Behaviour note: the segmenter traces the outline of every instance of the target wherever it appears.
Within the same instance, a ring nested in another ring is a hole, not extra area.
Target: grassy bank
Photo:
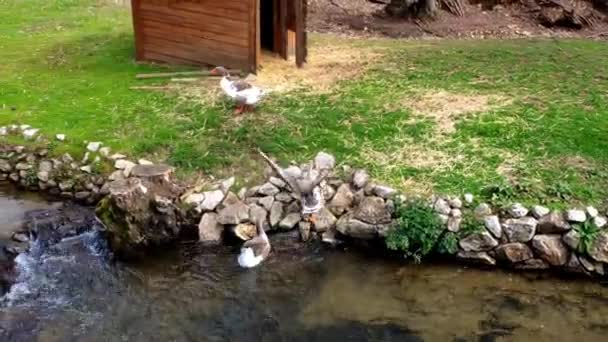
[[[600,42],[576,40],[446,41],[417,42],[380,40],[348,40],[314,35],[311,50],[313,55],[327,44],[371,56],[368,63],[361,63],[359,71],[321,91],[307,84],[303,89],[274,92],[255,114],[234,119],[227,101],[205,101],[184,94],[184,87],[167,93],[131,89],[146,84],[134,79],[135,73],[163,68],[135,64],[129,12],[91,0],[38,1],[0,0],[0,9],[4,14],[0,29],[0,125],[23,122],[40,128],[46,134],[66,133],[70,139],[66,145],[57,146],[56,152],[82,150],[82,140],[102,140],[118,151],[165,161],[191,172],[254,174],[262,165],[251,158],[257,146],[284,160],[305,160],[321,149],[335,154],[340,162],[369,168],[377,178],[411,192],[482,193],[500,200],[542,201],[548,204],[586,202],[601,204],[608,191],[608,63],[608,45]],[[326,74],[345,72],[338,60],[335,66],[326,65]]]

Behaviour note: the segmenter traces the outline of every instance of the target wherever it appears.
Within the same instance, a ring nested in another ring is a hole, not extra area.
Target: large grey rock
[[[585,209],[587,214],[590,218],[594,218],[598,216],[599,214],[599,212],[595,207],[591,206],[587,206]]]
[[[354,218],[356,219],[373,225],[380,224],[390,223],[391,219],[390,213],[386,207],[385,203],[383,199],[379,197],[365,197],[354,212]]]
[[[40,129],[29,128],[31,129],[27,129],[22,132],[24,138],[28,140],[31,139],[32,139],[38,134],[39,130]]]
[[[542,270],[547,269],[551,266],[548,263],[541,259],[537,258],[532,258],[534,259],[529,259],[524,261],[520,263],[515,264],[514,266],[516,269],[525,270]]]
[[[103,147],[98,150],[99,154],[105,158],[108,158],[111,152],[111,148],[109,147]],[[65,139],[65,136],[64,137]]]
[[[464,195],[464,199],[466,203],[470,204],[473,203],[474,200],[474,196],[470,193],[465,193]]]
[[[108,180],[113,181],[123,180],[125,179],[124,174],[122,170],[118,170],[113,172],[108,176]]]
[[[533,237],[536,231],[537,224],[537,220],[531,217],[524,217],[517,219],[507,219],[503,224],[503,231],[507,237],[510,242],[526,242],[530,241]]]
[[[279,224],[279,228],[283,230],[290,230],[294,228],[300,222],[301,218],[301,214],[297,213],[291,213],[281,220]]]
[[[326,169],[332,169],[335,167],[336,161],[334,156],[330,154],[324,152],[320,152],[315,156],[314,161],[315,168],[319,170]]]
[[[313,229],[318,232],[323,232],[334,228],[338,219],[326,208],[322,208],[320,212],[316,216],[315,214],[316,218]]]
[[[217,189],[221,190],[225,194],[229,192],[232,187],[235,183],[236,182],[236,178],[233,176],[219,182],[217,185]]]
[[[570,231],[562,236],[562,239],[564,243],[574,251],[578,250],[579,245],[581,236],[579,232],[575,230],[570,230]]]
[[[354,186],[358,189],[363,189],[367,184],[369,180],[369,175],[365,170],[359,169],[353,173],[352,182]]]
[[[277,177],[272,176],[269,178],[269,182],[274,185],[280,189],[284,188],[286,187],[286,183],[281,179]]]
[[[298,229],[300,236],[301,240],[305,242],[311,239],[311,223],[309,222],[304,221],[300,221],[298,225]]]
[[[475,233],[465,237],[459,241],[459,245],[464,251],[471,252],[476,252],[487,251],[492,249],[498,245],[498,241],[492,237],[490,233],[486,231],[482,231],[484,232]]]
[[[377,237],[378,233],[377,229],[374,225],[363,222],[354,218],[350,215],[345,215],[340,218],[336,224],[336,229],[342,234],[353,238],[360,239],[373,239]]]
[[[245,203],[241,202],[236,203],[228,206],[219,211],[217,220],[220,224],[227,225],[236,225],[245,222],[249,220],[249,207]]]
[[[490,206],[486,203],[480,203],[474,210],[474,215],[479,218],[484,218],[482,217],[488,216],[492,214],[492,210]]]
[[[492,215],[484,217],[483,221],[486,228],[494,237],[498,239],[502,237],[502,227],[499,220],[499,217],[495,215]]]
[[[322,187],[322,193],[325,201],[330,201],[333,197],[335,195],[336,191],[331,185],[327,184],[323,186]]]
[[[39,163],[38,168],[39,171],[43,171],[49,173],[53,171],[53,164],[51,161],[47,160],[44,160]]]
[[[572,253],[569,258],[567,263],[564,265],[564,269],[569,272],[574,273],[585,273],[586,271],[579,259],[578,256],[573,253]]]
[[[276,193],[275,198],[276,200],[285,203],[291,203],[294,199],[292,195],[290,193],[286,192],[281,192],[277,194]]]
[[[93,152],[97,152],[100,148],[102,144],[101,142],[89,142],[86,147],[88,151]]]
[[[595,260],[599,262],[608,263],[608,231],[602,230],[597,236],[591,245],[588,252],[591,257]]]
[[[330,211],[336,215],[342,215],[347,209],[353,205],[355,195],[348,183],[343,183],[338,189],[336,193],[329,204]]]
[[[179,198],[178,187],[172,182],[154,182],[148,179],[130,178],[125,180],[110,182],[107,187],[108,194],[98,205],[96,210],[97,216],[104,224],[106,228],[104,232],[116,256],[129,257],[143,256],[139,253],[151,247],[165,248],[167,244],[173,243],[182,235],[181,230],[184,225],[183,219],[186,215],[182,211],[180,206],[176,203]]]
[[[433,209],[438,213],[444,215],[449,215],[451,211],[451,208],[447,200],[440,198],[438,199],[437,199],[433,205]]]
[[[449,199],[449,204],[452,208],[461,209],[463,204],[461,199],[457,197],[456,197]]]
[[[199,241],[207,243],[220,243],[222,238],[223,226],[218,222],[217,218],[217,214],[213,213],[205,213],[202,217],[198,227],[199,231]]]
[[[602,216],[595,216],[592,221],[595,226],[599,228],[603,228],[608,222],[606,217]]]
[[[516,263],[528,260],[533,258],[533,254],[530,248],[526,245],[522,243],[509,243],[498,246],[495,250],[497,259],[505,261],[512,263]]]
[[[473,262],[482,264],[487,265],[494,265],[496,264],[496,260],[490,256],[487,252],[477,252],[459,251],[457,255],[458,258],[465,259]]]
[[[212,191],[208,191],[203,193],[204,199],[199,205],[199,209],[203,211],[212,211],[216,209],[216,208],[224,199],[225,194],[220,190],[214,190]]]
[[[462,218],[460,217],[454,216],[450,216],[448,219],[447,225],[447,229],[452,232],[458,232],[460,229],[460,225],[462,221]]]
[[[543,234],[547,234],[562,233],[569,231],[572,227],[565,219],[563,214],[557,211],[554,211],[549,214],[544,216],[538,221],[538,225],[537,229],[539,233]]]
[[[532,207],[531,212],[533,216],[537,219],[539,219],[546,215],[550,213],[550,210],[544,206],[536,205]]]
[[[267,197],[263,197],[258,200],[257,203],[263,206],[266,210],[270,210],[275,200],[273,196],[265,196]]]
[[[0,159],[0,172],[3,172],[8,173],[12,171],[12,165],[7,161],[3,159]]]
[[[268,182],[264,184],[258,189],[258,193],[265,196],[273,196],[279,193],[280,191],[276,186],[269,182]]]
[[[525,216],[528,214],[529,210],[520,203],[514,203],[508,210],[510,215],[515,218],[520,218]]]
[[[534,250],[540,258],[544,260],[551,265],[556,266],[564,265],[568,261],[569,255],[569,251],[563,243],[560,235],[555,234],[551,235],[544,235],[536,235],[532,240],[532,245]]]
[[[578,255],[577,257],[578,257],[580,263],[585,270],[589,272],[593,272],[595,269],[595,263],[588,259],[583,256]]]
[[[241,202],[237,195],[232,192],[228,192],[225,197],[221,204],[221,208],[225,207]]]
[[[384,199],[389,199],[393,197],[397,192],[396,190],[390,187],[383,185],[375,185],[372,190],[373,194]]]
[[[570,222],[577,223],[581,223],[586,221],[586,216],[585,211],[578,209],[571,209],[566,211],[565,215],[565,219]]]
[[[270,226],[268,218],[268,212],[262,207],[258,205],[254,204],[249,206],[249,213],[250,221],[257,224],[258,222],[262,222],[265,231],[270,229]]]
[[[42,182],[48,182],[49,178],[50,177],[49,172],[45,171],[39,171],[37,174],[37,178]]]
[[[28,163],[22,162],[15,164],[15,169],[21,171],[23,171],[28,170],[32,168],[32,165]]]
[[[302,209],[302,208],[299,201],[296,201],[292,202],[286,207],[285,212],[286,214],[295,213],[301,213]],[[276,204],[276,201],[275,202]]]
[[[282,219],[284,214],[284,208],[282,203],[278,202],[274,202],[271,207],[270,212],[270,223],[271,227],[277,227],[279,223]]]

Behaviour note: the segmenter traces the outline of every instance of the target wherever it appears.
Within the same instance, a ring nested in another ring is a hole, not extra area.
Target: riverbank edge
[[[8,181],[26,191],[40,191],[59,198],[97,206],[97,214],[106,226],[106,234],[112,248],[119,256],[129,249],[141,251],[183,238],[197,236],[203,244],[221,244],[228,235],[244,241],[255,236],[258,217],[264,217],[265,229],[271,233],[298,230],[301,241],[320,240],[332,246],[355,240],[384,240],[400,226],[401,217],[396,216],[396,207],[411,200],[390,187],[374,183],[365,170],[335,169],[336,161],[332,155],[320,152],[311,163],[285,168],[294,174],[328,171],[328,176],[319,186],[324,204],[313,220],[302,214],[301,200],[285,179],[266,169],[266,183],[232,192],[234,177],[220,181],[204,191],[188,184],[177,184],[172,177],[173,168],[155,165],[146,161],[132,162],[121,155],[104,153],[99,144],[87,144],[86,160],[78,162],[66,154],[59,158],[50,158],[48,149],[0,144],[0,181]],[[499,208],[478,202],[468,193],[464,198],[437,196],[422,200],[434,211],[444,227],[442,234],[449,233],[457,238],[455,249],[447,252],[450,256],[461,261],[520,270],[551,270],[584,274],[600,278],[605,276],[604,267],[608,260],[608,233],[605,216],[593,207],[575,208],[561,212],[538,206],[527,208],[518,203]],[[146,212],[135,218],[117,217],[133,213],[116,211],[116,199],[126,193],[139,203],[136,207]],[[164,221],[165,231],[174,230],[169,234],[151,237],[147,226],[155,226]],[[101,166],[113,162],[115,171],[108,175]],[[474,218],[476,229],[463,228],[464,222],[471,222],[466,218]],[[165,186],[172,187],[168,193]]]

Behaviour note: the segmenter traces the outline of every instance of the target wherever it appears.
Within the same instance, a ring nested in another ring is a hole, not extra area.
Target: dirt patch
[[[432,175],[436,173],[452,169],[457,162],[462,160],[466,157],[462,155],[454,155],[425,146],[418,145],[410,141],[408,142],[395,142],[394,145],[400,147],[383,150],[367,144],[361,148],[360,158],[370,164],[373,168],[375,177],[379,179],[388,181],[395,186],[411,194],[428,194],[432,193],[434,186],[432,180]],[[410,177],[401,176],[403,169],[407,169],[426,170],[426,172]],[[394,176],[398,176],[397,180]]]
[[[362,147],[361,152],[361,157],[365,160],[371,160],[376,167],[390,173],[391,172],[405,167],[409,167],[419,169],[432,169],[435,171],[443,171],[451,168],[455,163],[464,159],[465,155],[459,155],[449,154],[443,151],[433,149],[429,147],[418,145],[412,142],[406,143],[397,142],[394,144],[401,147],[394,149],[383,151],[375,149],[371,146],[367,145]]]
[[[364,72],[377,60],[383,55],[380,49],[369,49],[353,46],[352,42],[346,41],[329,41],[320,39],[311,42],[308,61],[303,68],[296,68],[292,59],[288,60],[267,56],[262,58],[262,67],[252,82],[262,87],[278,92],[283,92],[300,88],[306,88],[315,92],[326,92],[331,89],[336,82],[354,78]]]
[[[539,24],[537,10],[524,1],[520,2],[504,1],[508,6],[499,5],[502,1],[474,1],[464,3],[464,16],[459,17],[443,11],[439,11],[433,20],[411,20],[389,17],[384,12],[384,5],[371,2],[367,0],[309,0],[309,28],[316,32],[330,32],[353,36],[361,35],[370,36],[411,37],[484,38],[549,37],[581,37],[608,38],[608,23],[605,15],[598,11],[594,12],[597,18],[593,26],[578,30],[574,30],[554,27],[550,29]]]
[[[355,78],[366,71],[373,63],[383,56],[383,49],[376,47],[372,49],[354,45],[355,41],[325,37],[316,37],[310,41],[308,62],[301,68],[296,68],[294,59],[286,60],[270,55],[264,55],[258,74],[246,76],[246,80],[272,93],[281,93],[299,89],[304,89],[317,93],[328,92],[337,82]],[[214,105],[226,100],[219,86],[219,78],[182,79],[176,78],[166,85],[152,88],[147,90],[157,90],[170,92],[179,95],[182,99],[193,100],[208,105]],[[140,87],[143,91],[145,87]]]
[[[513,183],[516,181],[519,168],[522,166],[522,158],[518,155],[506,150],[500,150],[500,154],[503,159],[502,163],[497,167],[496,172],[504,177],[510,182]]]
[[[566,156],[562,157],[557,160],[557,165],[561,165],[563,167],[570,168],[576,170],[580,172],[586,172],[595,169],[595,164],[581,156],[576,155],[574,156]]]
[[[409,95],[400,103],[403,105],[412,109],[415,115],[433,120],[436,124],[436,132],[443,135],[450,134],[455,132],[455,124],[458,119],[469,114],[474,113],[483,112],[509,103],[505,97],[497,95],[474,95],[454,93],[441,90],[429,91],[416,96]]]

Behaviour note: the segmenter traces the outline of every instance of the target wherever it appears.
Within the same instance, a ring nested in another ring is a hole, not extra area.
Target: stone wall
[[[388,186],[374,183],[365,170],[346,170],[335,172],[320,185],[326,205],[311,220],[300,213],[300,202],[297,197],[282,180],[271,175],[265,183],[249,188],[243,188],[234,193],[231,189],[234,179],[219,182],[212,191],[188,194],[183,200],[202,216],[199,225],[200,240],[206,243],[219,243],[227,231],[245,240],[255,235],[256,217],[264,217],[266,230],[272,233],[298,229],[302,240],[318,239],[330,244],[337,244],[344,240],[361,239],[365,240],[384,239],[396,223],[394,215],[395,201],[406,201],[405,196]],[[606,217],[593,207],[560,211],[553,211],[539,205],[527,208],[517,202],[506,208],[495,208],[485,203],[478,203],[470,193],[461,198],[433,196],[427,204],[434,209],[445,225],[445,230],[453,232],[459,237],[458,250],[454,256],[461,260],[493,266],[497,265],[522,270],[556,269],[568,272],[604,276],[604,263],[608,262],[608,231],[606,227]],[[311,164],[300,166],[290,166],[291,172],[300,173],[304,169],[328,160],[332,166],[336,163],[331,155],[320,153]],[[467,215],[479,229],[467,233],[461,230],[461,223]],[[586,242],[582,242],[585,234],[589,235]],[[341,178],[335,173],[343,173]]]
[[[110,243],[115,250],[127,256],[131,250],[169,243],[181,238],[198,234],[200,241],[206,244],[220,244],[228,235],[245,241],[256,235],[256,222],[270,233],[297,230],[302,241],[316,239],[332,245],[355,239],[367,240],[382,239],[396,226],[395,204],[407,199],[391,187],[373,182],[365,170],[353,170],[347,167],[336,169],[335,157],[321,151],[310,163],[282,168],[274,163],[264,184],[234,190],[235,177],[219,181],[204,191],[176,183],[171,177],[172,169],[145,161],[131,162],[124,155],[114,154],[100,142],[87,142],[83,147],[86,151],[83,159],[77,162],[69,153],[53,159],[46,148],[31,149],[21,146],[0,146],[0,181],[10,181],[26,189],[45,191],[51,194],[91,204],[104,200],[98,208],[98,215],[106,225]],[[539,205],[528,208],[518,203],[505,208],[495,208],[485,203],[478,203],[469,193],[462,198],[434,196],[427,202],[442,220],[446,230],[456,233],[459,249],[454,256],[461,260],[525,270],[534,269],[554,269],[602,276],[608,259],[608,233],[605,216],[593,207],[555,212]],[[312,215],[302,206],[304,195],[293,188],[305,183],[305,175],[325,175],[309,195],[317,198],[313,202],[319,205]],[[35,129],[25,126],[0,127],[0,135],[21,134],[27,139],[37,139],[40,144],[46,141]],[[468,216],[479,228],[473,231],[461,231],[462,221]],[[110,163],[116,170],[106,177],[101,170]],[[61,142],[67,138],[58,134],[54,140]]]

